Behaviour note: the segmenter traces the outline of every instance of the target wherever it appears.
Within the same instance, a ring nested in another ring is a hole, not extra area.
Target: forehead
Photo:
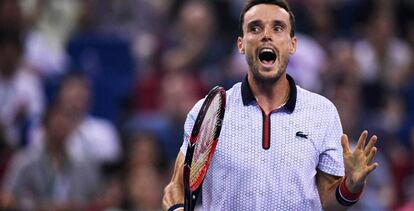
[[[259,20],[260,21],[272,21],[276,20],[281,21],[288,23],[289,23],[289,14],[286,10],[282,8],[277,5],[271,4],[259,4],[252,7],[245,13],[244,18],[244,22],[245,24],[250,22]]]

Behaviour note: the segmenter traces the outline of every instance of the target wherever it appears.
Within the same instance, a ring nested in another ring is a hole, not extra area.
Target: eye
[[[251,26],[249,29],[250,32],[255,32],[253,33],[257,32],[260,32],[261,30],[261,28],[259,26],[255,25],[256,26]]]
[[[274,31],[279,32],[283,31],[283,27],[279,25],[278,25],[274,27]]]

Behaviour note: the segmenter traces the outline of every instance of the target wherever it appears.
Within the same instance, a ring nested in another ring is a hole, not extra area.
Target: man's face
[[[290,35],[291,25],[289,19],[289,13],[279,6],[270,4],[260,4],[252,7],[245,13],[243,27],[244,36],[238,38],[238,46],[240,53],[245,54],[247,62],[250,68],[250,74],[253,74],[254,80],[266,83],[274,83],[285,73],[289,58],[289,56],[295,52],[296,48],[296,37],[291,37]]]

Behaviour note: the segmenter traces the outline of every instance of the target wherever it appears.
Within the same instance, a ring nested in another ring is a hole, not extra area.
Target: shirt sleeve
[[[193,127],[199,111],[201,108],[202,104],[204,101],[204,99],[202,99],[197,102],[188,114],[185,122],[184,126],[183,143],[180,149],[180,150],[185,156],[188,147],[189,139],[191,135],[192,129]]]
[[[343,133],[342,127],[337,109],[332,104],[332,108],[329,120],[325,122],[327,124],[321,152],[319,158],[318,169],[328,174],[336,176],[344,176],[344,169],[343,152],[341,144],[341,137]]]

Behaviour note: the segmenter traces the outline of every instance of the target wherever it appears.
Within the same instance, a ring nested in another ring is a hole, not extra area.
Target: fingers
[[[350,153],[349,143],[348,138],[346,134],[343,134],[341,137],[341,144],[343,149],[343,153],[346,154],[346,153]]]
[[[371,137],[370,140],[365,148],[364,152],[366,156],[367,155],[371,152],[371,150],[375,145],[377,141],[377,135],[376,137],[375,135]]]
[[[369,174],[379,166],[379,164],[377,163],[375,163],[367,167],[367,176]]]
[[[356,146],[356,149],[361,149],[362,151],[365,145],[365,141],[367,137],[368,133],[367,129],[366,131],[365,129],[360,136]]]
[[[376,154],[377,150],[376,146],[375,148],[374,146],[368,155],[367,154],[366,163],[368,164],[372,162]]]

